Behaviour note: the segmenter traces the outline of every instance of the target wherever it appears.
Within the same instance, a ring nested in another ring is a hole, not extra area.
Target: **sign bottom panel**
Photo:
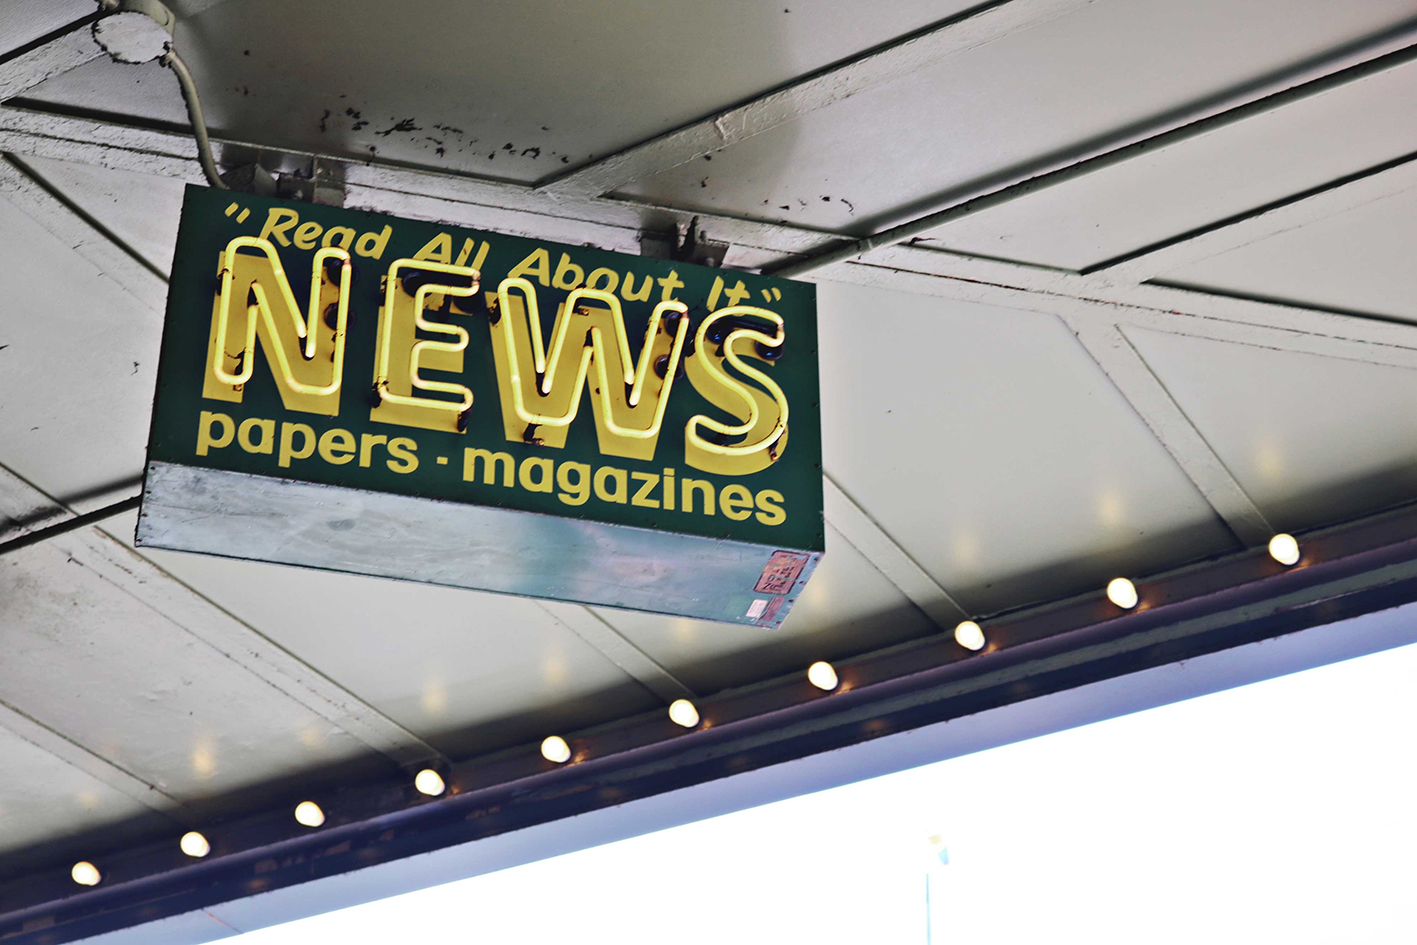
[[[136,542],[141,547],[202,553],[520,595],[670,614],[774,629],[780,626],[818,563],[822,553],[655,531],[541,514],[152,461],[147,468]]]

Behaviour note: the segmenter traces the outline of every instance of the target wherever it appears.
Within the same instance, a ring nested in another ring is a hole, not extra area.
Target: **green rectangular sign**
[[[188,187],[169,293],[138,544],[769,626],[779,625],[824,551],[815,294],[811,284],[341,209]]]

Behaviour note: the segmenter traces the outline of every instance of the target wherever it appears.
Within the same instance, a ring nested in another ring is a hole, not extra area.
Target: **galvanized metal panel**
[[[1412,265],[1412,247],[1417,244],[1417,191],[1409,190],[1250,244],[1159,275],[1160,281],[1203,290],[1285,301],[1295,304],[1417,321],[1417,268]]]
[[[1233,541],[1198,492],[1061,322],[1051,316],[826,283],[820,287],[823,373],[834,380],[823,392],[825,464],[839,483],[966,609],[979,614],[1094,589],[1118,574],[1143,574],[1234,547]],[[868,319],[873,331],[859,331]]]
[[[657,4],[651,12],[632,0],[570,6],[550,0],[482,5],[473,10],[451,0],[392,6],[378,0],[292,4],[278,0],[246,0],[224,4],[179,25],[176,43],[193,69],[212,127],[243,139],[360,157],[370,155],[471,171],[514,180],[533,181],[635,143],[975,5],[971,0],[899,0],[873,5],[870,17],[848,0],[776,5],[740,0],[710,5],[688,2]],[[97,62],[32,90],[30,98],[184,125],[187,119],[173,77],[158,67]]]
[[[814,570],[820,555],[797,554],[797,567],[779,592],[761,589],[776,553],[771,547],[470,504],[404,496],[155,462],[148,467],[137,537],[139,546],[207,553],[540,598],[690,615],[769,628],[779,625]]]
[[[1417,492],[1417,440],[1408,433],[1417,404],[1417,372],[1399,368],[1129,328],[1134,345],[1267,517],[1281,529],[1298,530],[1359,515],[1412,499]]]
[[[1159,0],[1102,3],[960,55],[888,87],[869,92],[714,154],[712,162],[696,161],[623,189],[625,193],[664,203],[864,235],[917,215],[955,191],[1045,155],[1061,155],[1137,122],[1368,33],[1413,13],[1405,0],[1340,5],[1317,0],[1253,0],[1242,4],[1221,0],[1177,4]]]

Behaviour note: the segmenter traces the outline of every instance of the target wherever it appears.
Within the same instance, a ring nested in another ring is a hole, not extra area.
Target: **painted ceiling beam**
[[[587,606],[562,601],[538,600],[534,603],[564,629],[578,637],[667,704],[679,699],[696,699],[696,694],[680,680]]]
[[[70,201],[21,160],[8,155],[0,157],[0,196],[9,201],[91,263],[98,272],[154,311],[160,313],[165,309],[167,279],[164,273]]]
[[[0,102],[16,97],[47,80],[70,71],[105,55],[93,38],[91,26],[100,17],[94,13],[0,56]]]
[[[971,615],[877,523],[829,474],[823,476],[825,517],[838,533],[870,562],[941,630],[950,630]]]
[[[1387,318],[1366,317],[1289,304],[1239,298],[1195,289],[1152,284],[1122,285],[1073,273],[919,247],[895,246],[859,262],[839,263],[815,273],[816,278],[899,290],[1108,323],[1151,328],[1188,336],[1250,344],[1369,363],[1417,369],[1417,326]]]
[[[185,828],[193,828],[200,823],[199,817],[179,800],[155,785],[132,774],[70,737],[46,725],[0,700],[0,727],[28,742],[43,751]]]
[[[1244,547],[1263,547],[1277,532],[1175,400],[1120,327],[1086,319],[1080,320],[1062,318],[1092,359],[1120,392]]]

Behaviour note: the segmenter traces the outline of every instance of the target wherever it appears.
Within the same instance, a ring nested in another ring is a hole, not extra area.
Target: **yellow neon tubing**
[[[652,341],[667,310],[687,314],[687,306],[677,301],[661,301],[652,313],[637,366],[632,368],[622,311],[617,298],[603,290],[579,289],[570,293],[557,326],[550,364],[558,363],[576,301],[583,296],[604,302],[611,310],[625,372],[624,383],[632,385],[628,400],[632,407],[638,403],[651,359]],[[539,325],[536,291],[529,281],[519,276],[502,280],[498,290],[507,355],[514,411],[522,422],[541,426],[569,426],[576,418],[581,398],[576,398],[565,415],[559,417],[533,413],[526,408],[512,326],[508,289],[519,289],[525,297],[527,315],[533,326]],[[636,438],[650,438],[658,435],[673,384],[674,370],[681,356],[687,333],[688,318],[681,318],[677,328],[663,390],[651,425],[643,430],[621,427],[615,423],[603,353],[595,358],[601,389],[601,400],[607,428],[614,435]],[[592,353],[605,351],[602,330],[597,326],[590,329],[592,344],[583,349],[573,390],[581,390],[587,376]],[[544,359],[542,394],[549,393],[550,376],[544,372]],[[533,345],[539,348],[539,331],[533,330]]]
[[[570,325],[570,316],[576,312],[576,304],[584,297],[592,298],[609,307],[615,328],[616,341],[620,350],[621,362],[625,373],[624,384],[629,385],[634,381],[634,364],[629,353],[627,333],[624,327],[622,310],[618,298],[606,291],[581,287],[573,290],[568,294],[564,307],[565,317],[559,319],[555,329],[555,336],[548,360],[549,365],[558,363]],[[544,396],[550,392],[550,378],[543,369],[541,392]]]
[[[609,385],[603,357],[596,358],[602,393],[602,406],[606,427],[613,435],[645,439],[658,435],[671,393],[676,368],[680,360],[688,329],[687,306],[679,301],[663,301],[656,306],[651,316],[634,381],[627,399],[631,408],[637,405],[649,364],[653,337],[657,332],[665,310],[677,311],[681,314],[666,371],[664,386],[659,398],[651,425],[643,430],[621,427],[615,423],[608,393]],[[598,328],[593,328],[593,345],[603,351],[603,342]]]
[[[427,296],[433,292],[461,297],[474,296],[480,287],[480,273],[474,269],[430,261],[405,258],[394,262],[387,275],[385,309],[389,322],[380,346],[376,386],[381,399],[393,403],[442,406],[451,409],[456,406],[460,413],[472,405],[472,394],[464,385],[423,379],[419,373],[418,363],[422,351],[430,348],[457,353],[466,350],[470,337],[463,327],[427,321],[423,316]],[[410,350],[409,373],[412,385],[420,389],[461,395],[458,403],[395,394],[387,390],[388,366],[391,352],[392,316],[395,292],[399,285],[399,270],[404,267],[464,276],[471,280],[467,288],[432,284],[420,286],[414,296],[415,327],[428,332],[451,335],[459,340],[455,343],[426,340],[417,341]]]
[[[747,455],[769,448],[778,441],[786,430],[788,417],[787,398],[778,385],[763,373],[747,364],[733,349],[735,341],[744,337],[756,340],[770,347],[780,346],[785,340],[785,326],[782,317],[768,310],[751,306],[733,306],[718,310],[700,324],[696,337],[696,353],[702,354],[704,370],[719,380],[748,406],[749,417],[741,426],[724,424],[705,415],[695,415],[686,423],[685,436],[707,452],[730,456]],[[782,406],[781,415],[771,434],[756,446],[724,445],[709,442],[700,436],[695,429],[698,423],[729,436],[745,435],[755,426],[759,418],[759,409],[756,399],[744,393],[708,355],[707,331],[711,325],[721,318],[742,315],[762,318],[776,325],[776,335],[770,336],[756,329],[740,327],[729,332],[722,344],[725,359],[741,372],[762,384]]]
[[[297,314],[298,306],[274,245],[268,240],[248,236],[234,238],[225,249],[218,313],[217,336],[222,355],[212,367],[219,382],[234,386],[245,385],[253,375],[257,308],[264,319],[274,341],[277,335],[274,316],[262,285],[253,281],[250,287],[256,297],[256,304],[248,306],[247,328],[241,373],[233,375],[224,370],[236,250],[245,247],[260,249],[271,261],[273,274],[287,307],[293,318],[297,336],[305,342],[304,357],[313,359],[315,336],[313,329],[318,318],[321,278],[325,260],[338,257],[342,264],[331,384],[325,385],[309,385],[295,380],[282,345],[274,344],[277,363],[288,386],[297,393],[312,395],[326,395],[341,389],[350,282],[352,270],[349,252],[337,247],[325,247],[316,252],[312,262],[312,288],[306,322],[302,323]]]

